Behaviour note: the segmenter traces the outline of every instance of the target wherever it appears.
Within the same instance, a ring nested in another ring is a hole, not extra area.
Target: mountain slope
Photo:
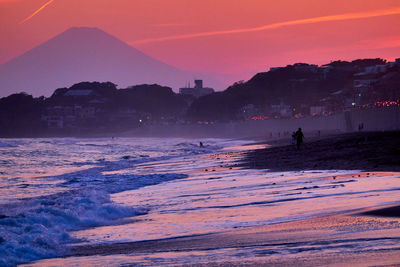
[[[37,96],[42,95],[49,96],[56,88],[70,86],[76,82],[87,81],[111,81],[122,87],[130,85],[147,83],[152,84],[156,83],[174,88],[175,90],[194,78],[202,78],[206,80],[206,84],[222,89],[223,85],[217,79],[183,71],[159,61],[145,54],[101,30],[94,28],[79,27],[70,29],[62,33],[22,55],[0,66],[0,96],[5,96],[12,93],[24,91]]]

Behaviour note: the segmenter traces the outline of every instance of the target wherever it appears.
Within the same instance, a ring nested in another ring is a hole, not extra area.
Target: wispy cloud
[[[28,21],[40,12],[49,5],[56,0],[51,0],[47,2],[38,9],[33,13],[29,16],[20,22],[19,24],[22,24]]]
[[[379,10],[367,12],[349,13],[334,15],[317,17],[304,19],[294,20],[277,23],[270,24],[257,27],[235,29],[229,30],[213,31],[169,36],[164,37],[144,39],[131,42],[131,44],[141,44],[159,42],[174,40],[197,38],[202,37],[215,36],[245,33],[257,32],[275,29],[283,27],[298,25],[310,24],[317,23],[335,21],[339,21],[369,18],[392,15],[396,15],[400,14],[400,8],[393,8],[391,9]]]

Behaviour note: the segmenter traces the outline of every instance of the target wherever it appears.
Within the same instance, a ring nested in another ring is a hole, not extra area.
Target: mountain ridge
[[[54,88],[66,87],[81,81],[110,81],[124,87],[139,84],[158,84],[171,87],[176,90],[186,82],[200,76],[209,85],[222,90],[226,85],[215,77],[185,71],[158,60],[146,54],[98,28],[80,27],[72,27],[15,58],[0,65],[0,95],[4,96],[22,91],[36,95],[50,95]]]

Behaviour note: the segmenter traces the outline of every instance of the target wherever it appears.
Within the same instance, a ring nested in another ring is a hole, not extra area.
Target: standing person
[[[299,128],[296,132],[295,134],[296,138],[296,144],[298,151],[300,148],[300,147],[303,142],[304,135],[301,128]]]

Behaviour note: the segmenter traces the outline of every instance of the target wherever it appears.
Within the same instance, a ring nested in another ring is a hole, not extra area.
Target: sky
[[[0,64],[20,55],[71,27],[78,26],[96,27],[101,29],[155,58],[182,69],[192,71],[224,73],[233,75],[239,79],[273,67],[302,62],[317,64],[324,64],[334,60],[353,60],[359,58],[374,58],[379,57],[391,60],[400,57],[400,0],[275,0],[133,0],[0,0]]]

